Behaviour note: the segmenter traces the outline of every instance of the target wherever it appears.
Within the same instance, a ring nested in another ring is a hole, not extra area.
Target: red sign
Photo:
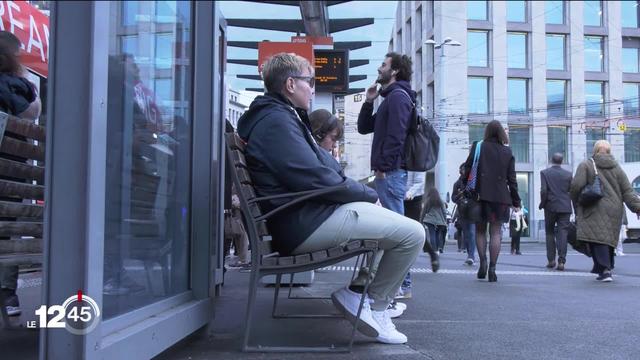
[[[333,38],[329,36],[329,37],[307,36],[292,36],[291,38],[291,42],[296,43],[310,43],[314,45],[333,45]]]
[[[32,71],[44,77],[48,77],[49,43],[49,18],[37,9],[29,4],[25,1],[0,1],[0,30],[9,31],[18,37],[22,43],[21,58],[21,62]]]
[[[314,51],[311,43],[302,43],[280,42],[260,42],[258,45],[259,56],[258,61],[259,72],[261,73],[264,64],[268,58],[276,54],[285,52],[286,53],[293,53],[303,57],[309,61],[313,67],[314,61]]]

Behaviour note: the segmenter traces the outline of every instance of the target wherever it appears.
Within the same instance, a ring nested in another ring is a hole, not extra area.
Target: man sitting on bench
[[[247,165],[258,197],[327,188],[343,184],[343,189],[311,199],[286,209],[270,218],[267,225],[275,247],[282,255],[294,255],[313,252],[345,244],[350,240],[367,239],[378,240],[379,249],[384,251],[377,273],[368,289],[368,295],[360,316],[359,331],[384,343],[399,344],[407,342],[407,337],[395,328],[386,310],[409,269],[421,250],[425,239],[425,230],[418,222],[376,205],[377,193],[372,189],[344,175],[338,163],[324,150],[319,147],[313,138],[307,113],[314,93],[314,70],[307,60],[293,54],[279,53],[265,63],[262,73],[266,90],[265,94],[256,98],[238,122],[238,134],[247,143],[246,152]],[[350,322],[355,322],[361,295],[345,287],[332,294],[332,301]],[[288,199],[274,199],[264,203],[263,211],[268,211],[286,203]]]

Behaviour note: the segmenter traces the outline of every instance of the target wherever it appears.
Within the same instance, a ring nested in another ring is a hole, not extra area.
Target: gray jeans
[[[378,240],[379,249],[384,250],[375,276],[368,290],[369,297],[374,300],[373,309],[380,311],[385,310],[394,297],[408,271],[422,249],[425,238],[425,231],[421,224],[404,216],[374,204],[363,202],[355,202],[342,205],[305,240],[292,254],[298,254],[316,251],[344,244],[351,240],[366,239]]]
[[[566,263],[567,243],[567,238],[570,218],[571,214],[569,213],[558,213],[545,210],[545,227],[546,243],[547,257],[549,262],[555,261],[556,251],[557,249],[558,258],[558,262],[562,263]]]

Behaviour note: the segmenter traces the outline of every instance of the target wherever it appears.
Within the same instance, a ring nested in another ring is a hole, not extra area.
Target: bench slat
[[[0,175],[29,180],[35,180],[41,183],[45,182],[44,181],[44,167],[30,165],[30,164],[13,161],[8,159],[0,158]]]
[[[44,126],[37,125],[31,120],[21,119],[17,117],[13,116],[9,116],[5,130],[18,135],[21,135],[27,138],[37,140],[44,143],[46,136],[46,130]]]
[[[236,167],[237,174],[239,179],[240,183],[244,184],[248,184],[251,185],[252,183],[249,173],[245,168],[240,167]]]
[[[0,201],[0,217],[29,217],[38,218],[42,219],[44,207],[40,205],[29,204],[25,204],[16,202]]]
[[[30,159],[34,159],[40,161],[45,161],[45,147],[42,145],[35,145],[9,137],[4,136],[1,143],[0,148],[0,152],[24,158]]]
[[[26,199],[44,200],[44,186],[40,185],[35,185],[26,183],[22,183],[5,180],[0,180],[0,196],[14,197]]]
[[[37,264],[42,263],[42,254],[34,254],[25,253],[21,254],[0,255],[0,264],[7,266],[15,265],[32,264]]]
[[[233,133],[226,133],[225,136],[227,143],[232,150],[239,150],[243,152],[245,151],[246,147],[246,145],[237,134]]]
[[[19,253],[31,253],[35,254],[42,253],[43,247],[42,238],[29,238],[27,239],[5,240],[0,240],[0,254],[6,255],[10,254]]]
[[[43,227],[43,222],[29,222],[7,221],[0,221],[0,236],[27,236],[42,237]]]
[[[237,150],[232,150],[231,152],[231,156],[233,160],[234,166],[247,168],[246,160],[244,154]]]

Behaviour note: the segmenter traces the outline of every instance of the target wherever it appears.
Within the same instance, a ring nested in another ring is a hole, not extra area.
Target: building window
[[[638,116],[640,115],[639,108],[640,93],[639,88],[640,84],[636,83],[623,83],[623,101],[624,115]]]
[[[414,84],[417,88],[421,88],[422,86],[422,79],[423,75],[422,66],[422,50],[420,49],[415,53],[414,62],[414,72],[415,80]]]
[[[624,133],[624,148],[625,162],[640,162],[640,128],[628,128]]]
[[[467,19],[472,20],[488,20],[488,6],[487,1],[467,1]]]
[[[529,163],[530,159],[529,158],[530,129],[530,127],[526,125],[509,125],[508,130],[509,139],[509,143],[516,161],[518,163]]]
[[[408,20],[405,25],[405,27],[406,31],[404,33],[406,37],[406,41],[404,41],[404,45],[408,47],[402,51],[405,53],[411,53],[412,41],[411,20]]]
[[[591,117],[600,117],[604,116],[604,110],[605,84],[604,82],[590,81],[585,81],[585,90],[586,116]]]
[[[589,71],[604,72],[604,38],[600,36],[584,36],[584,62],[585,70]]]
[[[600,1],[583,1],[584,9],[584,25],[589,26],[602,26],[603,11],[602,2]]]
[[[554,153],[559,153],[563,155],[563,163],[568,163],[568,126],[548,126],[548,158],[550,163],[552,157]]]
[[[486,124],[478,123],[474,124],[470,124],[468,125],[469,129],[469,145],[470,145],[477,141],[483,140]]]
[[[509,114],[516,114],[523,115],[527,113],[528,108],[528,83],[527,79],[509,78],[508,81],[508,110]]]
[[[622,54],[623,72],[630,73],[639,73],[639,48],[622,48]]]
[[[588,158],[590,153],[591,154],[596,141],[601,140],[606,140],[606,132],[605,128],[588,128],[585,130],[586,136],[586,153]]]
[[[467,48],[468,66],[488,67],[488,31],[468,31],[467,40],[468,44]]]
[[[512,22],[525,22],[527,21],[526,17],[527,13],[526,9],[527,9],[527,1],[507,1],[507,21]]]
[[[487,114],[489,111],[489,78],[485,77],[468,77],[468,112],[474,114]]]
[[[639,13],[638,5],[639,7],[638,1],[621,1],[621,19],[622,27],[634,28],[638,28],[638,11]]]
[[[566,53],[565,49],[566,45],[566,36],[561,34],[546,34],[546,48],[547,70],[565,70],[565,59]]]
[[[564,24],[565,14],[565,6],[564,1],[545,1],[545,18],[546,24]]]
[[[527,33],[508,33],[507,43],[508,59],[508,68],[516,68],[523,69],[527,68]]]
[[[547,113],[548,117],[566,117],[566,102],[567,96],[566,92],[567,86],[567,82],[564,80],[546,80],[547,104]]]

